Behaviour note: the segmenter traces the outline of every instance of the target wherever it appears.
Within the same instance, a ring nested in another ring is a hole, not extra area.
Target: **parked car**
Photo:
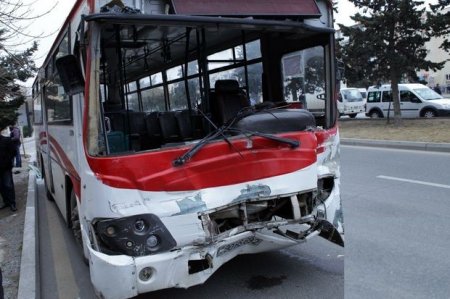
[[[445,99],[440,95],[425,85],[419,84],[399,84],[400,107],[402,117],[425,117],[450,116],[450,99]],[[385,117],[394,115],[394,110],[392,96],[391,85],[387,84],[385,85],[369,87],[366,108],[366,116],[373,118]]]
[[[364,108],[365,103],[364,99],[359,89],[355,88],[341,88],[340,93],[338,99],[338,104],[337,104],[340,116],[343,115],[348,115],[352,118],[355,118],[358,113],[365,112],[365,106]]]

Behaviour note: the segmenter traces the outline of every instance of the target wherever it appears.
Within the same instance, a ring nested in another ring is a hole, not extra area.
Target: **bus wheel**
[[[355,118],[357,115],[357,113],[351,113],[353,114],[349,114],[350,119],[351,118]]]
[[[81,224],[79,215],[79,211],[75,194],[73,190],[71,191],[70,204],[71,209],[70,214],[70,227],[72,231],[72,233],[79,248],[82,256],[83,260],[84,263],[89,266],[89,262],[87,253],[85,250],[82,237],[81,228]]]
[[[431,118],[436,117],[436,115],[435,111],[434,111],[430,109],[431,110],[427,110],[423,113],[423,117],[427,118]]]
[[[41,169],[42,177],[44,181],[44,186],[46,194],[47,200],[51,201],[55,201],[54,200],[53,196],[49,190],[49,188],[47,182],[45,171],[45,166],[44,168],[43,160],[41,160]]]
[[[78,245],[82,248],[82,242],[81,227],[80,223],[79,214],[76,198],[74,191],[72,190],[70,199],[71,213],[71,226],[72,232],[76,241]]]

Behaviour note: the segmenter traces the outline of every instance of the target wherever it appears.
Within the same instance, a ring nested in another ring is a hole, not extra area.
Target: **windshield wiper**
[[[220,135],[223,134],[223,130],[224,129],[220,128],[219,129],[213,132],[212,132],[201,140],[194,146],[185,153],[179,157],[174,160],[173,161],[173,166],[178,167],[176,166],[181,166],[191,159],[201,148],[213,140]]]
[[[220,135],[233,149],[234,146],[225,134],[228,132],[239,133],[246,135],[249,139],[252,136],[257,136],[261,137],[278,142],[287,144],[291,146],[291,148],[296,148],[300,146],[300,142],[299,141],[288,138],[281,137],[271,134],[264,133],[235,128],[232,127],[238,118],[242,117],[243,112],[247,114],[250,112],[252,115],[255,111],[241,111],[231,120],[226,124],[219,128],[200,110],[199,110],[203,117],[207,119],[216,130],[210,133],[201,140],[194,146],[185,153],[177,158],[173,160],[173,166],[177,167],[183,165],[187,162],[202,148],[207,144],[212,141]],[[242,158],[242,154],[236,149],[236,150]]]
[[[229,121],[225,124],[219,128],[213,122],[201,109],[197,109],[198,112],[213,126],[215,130],[206,136],[198,143],[184,154],[172,161],[175,167],[181,166],[191,159],[202,147],[221,135],[223,139],[227,142],[228,145],[236,150],[242,158],[242,155],[239,150],[237,150],[234,146],[229,140],[225,133],[235,122],[237,119],[241,118],[243,113],[244,109],[240,111]]]
[[[223,126],[216,131],[211,133],[190,149],[185,153],[179,157],[172,161],[175,167],[184,165],[187,162],[202,148],[207,144],[219,136],[222,135],[229,145],[233,146],[229,140],[225,136],[225,132],[236,132],[244,134],[248,137],[255,136],[261,137],[278,142],[287,144],[291,146],[291,148],[296,148],[300,146],[300,142],[292,139],[286,138],[264,133],[239,129],[230,128]]]

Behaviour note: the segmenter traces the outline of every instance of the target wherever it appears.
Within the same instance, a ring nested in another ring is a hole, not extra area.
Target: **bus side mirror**
[[[66,94],[71,96],[80,93],[84,91],[85,82],[76,58],[74,55],[69,55],[58,58],[55,63],[58,73]]]

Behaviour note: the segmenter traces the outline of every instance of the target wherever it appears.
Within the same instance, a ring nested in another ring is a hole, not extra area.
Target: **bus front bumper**
[[[195,246],[188,246],[168,252],[139,257],[132,257],[124,255],[106,255],[89,247],[91,280],[99,298],[117,299],[134,297],[139,294],[167,288],[186,288],[203,283],[219,268],[224,264],[238,255],[268,251],[295,245],[306,240],[292,240],[276,234],[247,231],[228,238],[220,242],[201,247]],[[316,230],[310,234],[307,239],[320,233]]]

